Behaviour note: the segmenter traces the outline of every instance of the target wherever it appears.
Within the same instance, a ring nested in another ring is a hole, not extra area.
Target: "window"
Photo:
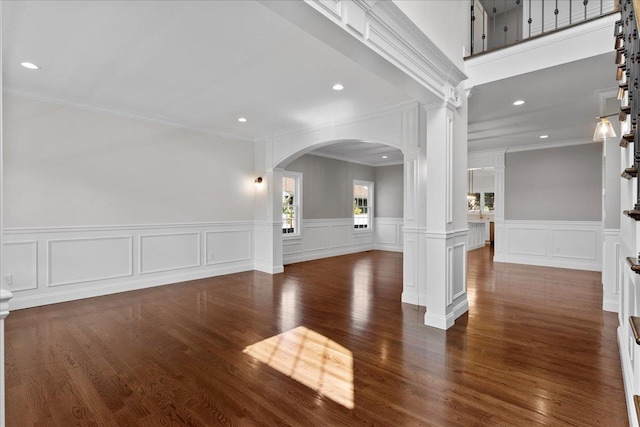
[[[301,188],[302,174],[294,172],[284,172],[282,179],[282,231],[284,236],[294,236],[300,234],[299,219],[301,216]]]
[[[489,213],[494,211],[494,200],[495,192],[483,192],[481,193],[469,193],[467,196],[468,206],[468,210],[478,212],[482,211],[483,212]]]
[[[492,192],[487,192],[489,193],[484,193],[483,204],[483,211],[488,212],[493,212],[494,210],[494,193]]]
[[[354,180],[354,200],[353,205],[354,227],[356,229],[372,229],[373,209],[373,183],[371,182]]]

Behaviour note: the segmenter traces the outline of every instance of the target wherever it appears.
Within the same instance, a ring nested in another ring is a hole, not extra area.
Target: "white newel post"
[[[426,229],[423,235],[425,251],[423,261],[426,265],[426,302],[425,325],[446,329],[452,327],[456,318],[468,311],[468,303],[466,291],[466,259],[468,230],[466,220],[466,211],[462,203],[465,190],[467,161],[466,152],[466,135],[454,136],[456,113],[457,106],[448,101],[444,106],[426,109],[426,180],[425,184],[427,213],[426,218]],[[458,132],[467,128],[463,127]]]

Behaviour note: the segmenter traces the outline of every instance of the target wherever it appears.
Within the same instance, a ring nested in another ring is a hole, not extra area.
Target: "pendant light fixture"
[[[612,138],[616,137],[616,134],[611,123],[608,118],[619,114],[611,114],[595,118],[599,120],[594,133],[593,140],[596,141],[601,142],[608,138]]]

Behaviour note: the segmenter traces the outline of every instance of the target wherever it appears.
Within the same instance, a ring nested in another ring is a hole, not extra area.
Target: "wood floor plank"
[[[248,272],[12,312],[6,321],[7,426],[19,426],[356,426],[627,426],[627,416],[616,337],[617,315],[601,311],[601,278],[599,273],[491,262],[490,247],[468,252],[468,295],[471,309],[447,332],[423,326],[424,308],[401,303],[403,254],[375,251],[290,265],[279,275]],[[270,363],[270,355],[279,355],[276,363]]]

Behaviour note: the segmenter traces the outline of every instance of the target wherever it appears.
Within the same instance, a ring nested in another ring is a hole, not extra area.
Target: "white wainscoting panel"
[[[621,269],[625,267],[625,261],[621,254],[622,248],[620,238],[620,229],[605,229],[603,232],[603,268],[602,272],[603,294],[603,311],[619,312],[619,305],[622,276]]]
[[[303,220],[300,236],[283,238],[283,256],[284,264],[288,264],[370,250],[374,249],[375,236],[373,231],[354,230],[352,218],[339,218],[335,219],[311,219]]]
[[[13,275],[11,291],[15,294],[10,303],[10,309],[18,309],[174,283],[254,269],[253,250],[253,222],[221,222],[214,223],[163,224],[83,227],[33,228],[23,229],[4,229],[4,273]]]
[[[310,223],[307,221],[303,221],[302,239],[304,251],[306,252],[325,251],[331,249],[331,239],[332,235],[331,230],[332,226],[329,224],[320,224]]]
[[[485,222],[475,221],[469,221],[468,226],[469,230],[467,240],[468,238],[467,246],[468,250],[472,250],[484,247],[485,245]]]
[[[399,252],[403,252],[403,237],[404,239],[403,226],[404,221],[403,218],[375,218],[374,228],[375,236],[375,250],[381,250]]]
[[[211,265],[242,261],[250,261],[252,257],[252,249],[253,245],[252,238],[252,229],[241,229],[230,231],[211,231],[205,232],[206,240],[206,261],[207,265]]]
[[[47,252],[48,276],[47,286],[61,286],[85,282],[114,279],[133,275],[132,250],[132,236],[114,236],[112,237],[102,237],[59,239],[48,240]]]
[[[602,271],[602,223],[598,221],[504,221],[499,234],[500,244],[495,253],[494,261],[577,269],[596,271]]]
[[[198,267],[200,266],[200,233],[173,233],[171,234],[149,234],[140,236],[139,253],[139,270],[140,274],[146,274]]]
[[[5,244],[3,253],[4,271],[10,273],[12,277],[11,284],[5,284],[10,292],[14,292],[32,289],[36,289],[38,285],[37,256],[37,241],[18,241]]]

